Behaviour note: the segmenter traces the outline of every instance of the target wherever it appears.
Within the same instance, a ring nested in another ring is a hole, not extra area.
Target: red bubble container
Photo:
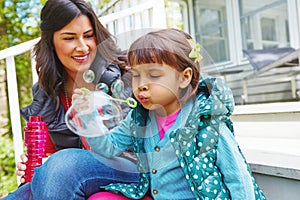
[[[45,149],[47,140],[48,131],[45,121],[44,123],[41,116],[31,116],[29,121],[24,128],[24,141],[26,149],[26,156],[28,157],[28,161],[26,163],[26,168],[24,177],[26,182],[31,182],[33,174],[34,174],[34,169],[42,165],[42,159],[47,156],[46,155]]]
[[[50,137],[50,135],[48,131],[48,128],[45,124],[45,127],[43,128],[45,128],[47,132],[46,137],[45,151],[45,155],[48,156],[49,156],[57,151]]]

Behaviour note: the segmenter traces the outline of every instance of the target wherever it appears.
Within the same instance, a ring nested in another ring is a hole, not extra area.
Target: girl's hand
[[[80,97],[81,99],[84,94],[85,93],[82,89],[76,88],[73,93],[72,98],[72,102],[74,102],[80,99]]]
[[[21,158],[21,162],[18,162],[16,165],[17,169],[16,172],[15,172],[17,176],[20,176],[20,182],[23,183],[25,182],[25,178],[22,177],[25,175],[26,165],[27,164],[25,164],[28,160],[27,156],[24,154],[23,154],[19,157]]]
[[[72,101],[74,106],[74,110],[77,112],[86,111],[90,109],[90,103],[91,103],[89,99],[90,91],[85,88],[81,88],[81,89],[76,88],[73,93],[72,97]]]

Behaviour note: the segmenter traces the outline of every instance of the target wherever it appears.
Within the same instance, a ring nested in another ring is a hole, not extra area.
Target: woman
[[[33,100],[30,105],[22,109],[21,113],[27,121],[31,115],[42,116],[48,127],[51,138],[56,150],[71,148],[67,157],[60,156],[60,151],[54,154],[36,171],[31,183],[26,183],[3,199],[29,199],[30,193],[34,199],[84,199],[99,190],[99,185],[105,185],[111,182],[137,182],[138,176],[135,172],[135,164],[128,160],[121,157],[114,159],[99,158],[89,151],[83,151],[81,147],[90,148],[84,145],[84,140],[70,131],[65,124],[65,112],[71,105],[71,97],[75,88],[86,88],[92,90],[100,83],[105,84],[109,88],[114,81],[121,78],[121,69],[125,69],[125,63],[121,52],[117,47],[111,35],[99,21],[94,12],[85,0],[48,0],[41,12],[41,38],[34,48],[36,63],[36,68],[39,78],[38,83],[33,86]],[[21,155],[22,162],[17,164],[17,175],[22,177],[25,173],[27,156]],[[84,73],[88,70],[93,71],[94,79],[84,79]],[[116,169],[108,166],[121,166]],[[21,177],[21,183],[24,183],[25,179]],[[59,175],[65,176],[71,178],[63,178]],[[73,179],[67,174],[72,174]]]

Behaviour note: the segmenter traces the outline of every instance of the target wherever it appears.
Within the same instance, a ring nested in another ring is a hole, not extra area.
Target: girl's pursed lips
[[[144,96],[146,95],[140,94],[139,93],[138,98],[141,103],[144,103],[148,101],[148,97]]]

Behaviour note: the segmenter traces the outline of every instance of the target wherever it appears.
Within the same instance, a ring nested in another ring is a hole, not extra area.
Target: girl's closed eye
[[[135,78],[139,77],[140,75],[137,73],[132,73],[132,77]]]
[[[163,75],[156,73],[151,73],[150,72],[149,77],[155,79],[155,78],[159,78]]]
[[[148,77],[154,79],[162,77],[164,74],[161,70],[157,69],[152,69],[148,71]]]

